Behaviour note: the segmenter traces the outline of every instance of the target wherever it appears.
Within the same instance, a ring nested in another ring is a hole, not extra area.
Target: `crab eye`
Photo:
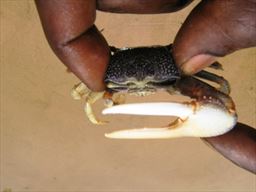
[[[134,86],[137,85],[133,82],[129,82],[125,85],[130,86]]]

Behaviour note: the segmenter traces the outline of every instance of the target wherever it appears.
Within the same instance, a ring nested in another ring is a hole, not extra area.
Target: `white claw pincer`
[[[105,114],[120,114],[141,115],[176,116],[177,120],[165,127],[161,128],[146,128],[130,129],[117,131],[110,133],[104,135],[109,138],[122,139],[161,139],[165,138],[186,137],[211,137],[220,135],[225,133],[229,131],[233,128],[236,123],[236,113],[232,111],[225,110],[216,106],[217,105],[208,104],[199,106],[195,106],[193,103],[189,104],[185,103],[179,103],[171,102],[165,103],[149,103],[127,104],[119,105],[104,109],[102,113]]]

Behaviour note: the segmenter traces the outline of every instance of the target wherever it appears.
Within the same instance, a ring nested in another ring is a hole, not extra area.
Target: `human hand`
[[[237,165],[255,174],[256,174],[256,130],[253,128],[245,124],[241,123],[238,122],[232,130],[224,134],[219,136],[206,138],[202,138],[202,140],[206,142],[210,145],[217,151],[225,157]]]
[[[181,69],[185,74],[193,74],[212,64],[218,57],[221,57],[243,48],[251,47],[256,45],[256,0],[247,1],[241,0],[219,1],[221,0],[206,0],[199,3],[190,14],[180,29],[174,41],[174,56],[177,63]]]
[[[35,0],[46,36],[51,46],[55,53],[67,67],[91,89],[94,91],[99,91],[104,90],[105,86],[103,80],[106,68],[109,61],[110,54],[110,50],[107,42],[94,24],[96,16],[96,9],[112,12],[127,13],[148,13],[152,14],[176,11],[188,5],[191,0],[186,1],[174,0],[149,0],[145,1],[133,0],[116,1],[114,0],[103,0],[99,1],[93,0],[78,0],[74,1],[70,0]],[[256,45],[256,0],[247,1],[241,0],[224,1],[216,0],[204,0],[193,10],[184,23],[178,33],[173,44],[173,52],[176,63],[185,74],[193,74],[214,62],[218,56],[224,56],[234,51],[244,48]],[[213,138],[204,139],[226,157],[242,167],[254,172],[256,171],[255,164],[256,160],[256,156],[253,152],[256,146],[255,137],[255,130],[248,126],[238,123],[232,131],[222,136]],[[243,140],[242,144],[238,142],[238,137]],[[227,153],[232,150],[234,153]],[[246,158],[242,158],[245,153]]]
[[[63,63],[90,88],[95,91],[99,91],[105,88],[103,80],[105,71],[109,60],[110,52],[107,42],[98,30],[94,23],[96,16],[96,9],[110,12],[129,13],[150,13],[154,14],[171,12],[179,10],[189,4],[191,0],[184,1],[176,0],[165,0],[153,1],[155,0],[141,1],[134,0],[126,1],[102,0],[101,1],[91,0],[78,0],[74,1],[70,0],[35,0],[46,36],[53,50]],[[198,4],[190,14],[182,26],[177,35],[173,44],[174,50],[173,54],[177,64],[185,74],[192,74],[197,72],[214,62],[218,56],[223,56],[237,50],[256,45],[256,0],[246,1],[241,0],[223,1],[211,1],[205,0]]]
[[[256,45],[256,1],[245,1],[241,0],[225,1],[209,1],[205,0],[198,4],[190,14],[182,26],[177,35],[174,42],[173,49],[174,57],[181,70],[186,74],[193,74],[201,70],[216,61],[217,57],[221,57],[243,48],[251,47]],[[256,130],[249,126],[238,122],[237,125],[229,132],[220,136],[202,139],[204,140],[224,156],[239,166],[256,174]]]
[[[35,0],[46,37],[52,49],[59,58],[68,68],[72,72],[92,90],[95,91],[100,91],[105,88],[103,80],[105,72],[109,59],[110,52],[108,44],[97,28],[94,24],[96,13],[96,4],[95,0],[54,0]]]
[[[77,1],[69,0],[36,0],[36,4],[46,37],[52,49],[59,58],[68,68],[72,72],[92,90],[95,91],[100,91],[105,89],[103,79],[110,55],[109,47],[106,41],[94,24],[96,16],[96,9],[112,12],[146,13],[153,13],[170,12],[178,10],[187,5],[191,0],[184,1],[176,0],[161,0],[157,1],[153,0],[141,1],[132,0],[128,1],[123,1],[103,0],[99,1],[93,0],[75,0]]]

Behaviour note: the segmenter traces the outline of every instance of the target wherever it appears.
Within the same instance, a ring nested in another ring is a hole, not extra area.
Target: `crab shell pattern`
[[[105,136],[110,138],[131,139],[143,139],[164,138],[183,137],[187,136],[196,137],[210,137],[224,134],[233,128],[237,120],[237,115],[235,109],[235,105],[232,99],[229,95],[230,91],[229,83],[222,77],[206,71],[202,71],[192,76],[187,76],[181,75],[172,57],[172,45],[167,46],[158,46],[146,47],[126,48],[118,49],[111,46],[111,57],[105,77],[106,90],[102,92],[93,92],[87,88],[86,84],[80,83],[75,85],[72,91],[72,95],[74,99],[85,99],[85,111],[90,121],[95,124],[103,124],[107,122],[97,120],[93,113],[91,105],[100,98],[104,98],[108,107],[103,110],[103,114],[118,114],[176,116],[177,118],[174,122],[167,126],[160,128],[142,128],[116,131],[116,132],[105,134]],[[124,104],[124,100],[120,93],[126,93],[141,96],[145,96],[154,93],[160,89],[164,90],[171,94],[179,94],[191,97],[192,102],[179,103],[175,102]],[[199,79],[211,81],[216,83],[219,87],[214,87]],[[214,63],[211,67],[218,69],[223,69],[219,63]]]

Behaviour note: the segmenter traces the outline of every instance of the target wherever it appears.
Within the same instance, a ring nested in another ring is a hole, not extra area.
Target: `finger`
[[[90,28],[83,34],[76,39],[69,42],[57,50],[57,54],[61,59],[77,77],[87,85],[91,90],[96,91],[101,91],[105,89],[105,85],[103,80],[105,75],[106,68],[109,61],[110,51],[108,46],[104,38],[95,26]]]
[[[104,90],[104,85],[103,80],[106,68],[109,58],[109,48],[105,39],[94,25],[96,13],[96,4],[95,0],[87,0],[89,1],[79,0],[74,1],[66,0],[36,0],[36,4],[45,33],[49,43],[57,56],[59,57],[61,61],[91,89],[97,91]]]
[[[205,0],[198,4],[188,17],[177,34],[173,45],[174,57],[181,70],[188,74],[192,74],[197,72],[214,62],[218,57],[226,55],[240,49],[250,47],[256,45],[256,1],[250,1],[232,0],[234,1]]]
[[[215,137],[204,138],[203,140],[207,142],[208,143],[219,152],[228,159],[230,160],[239,166],[256,174],[256,129],[253,128],[247,125],[241,123],[237,123],[237,125],[229,132],[223,135]]]
[[[144,1],[138,0],[124,0],[120,1],[112,0],[100,0],[102,1],[97,1],[97,9],[98,9],[102,11],[118,13],[131,13],[144,14],[165,13],[177,11],[187,6],[193,0],[142,0]]]

